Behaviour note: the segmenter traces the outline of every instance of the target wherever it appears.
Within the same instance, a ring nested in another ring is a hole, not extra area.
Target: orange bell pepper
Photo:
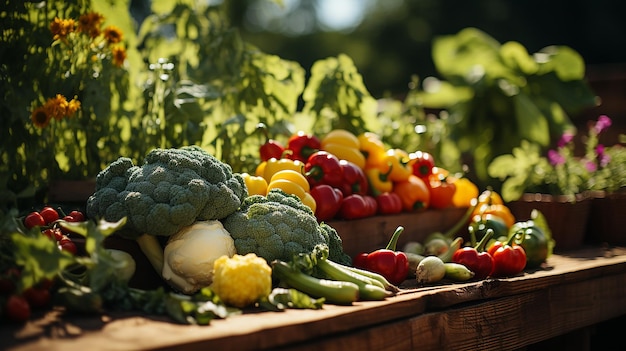
[[[422,210],[428,208],[430,203],[430,193],[428,187],[424,181],[415,175],[411,174],[406,180],[394,183],[392,191],[398,194],[402,201],[404,210],[407,211]]]

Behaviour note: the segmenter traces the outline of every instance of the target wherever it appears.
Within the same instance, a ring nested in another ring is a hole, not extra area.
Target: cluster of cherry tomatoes
[[[69,236],[70,232],[57,225],[59,220],[63,220],[69,222],[81,222],[85,220],[85,216],[81,211],[75,210],[72,211],[68,214],[63,214],[62,210],[60,214],[57,210],[50,206],[45,206],[39,211],[34,211],[25,216],[23,221],[25,228],[30,229],[36,227],[40,227],[43,234],[56,241],[61,250],[65,250],[73,254],[77,254],[77,249],[76,245]]]
[[[50,306],[51,300],[51,290],[54,282],[46,278],[33,286],[27,288],[19,292],[18,285],[22,273],[19,267],[13,266],[4,269],[0,274],[0,319],[13,322],[26,322],[30,317],[33,310],[42,309]],[[79,222],[86,220],[82,211],[74,210],[66,214],[61,209],[57,210],[50,206],[45,206],[41,210],[31,212],[22,218],[23,224],[26,229],[40,228],[42,234],[57,242],[58,249],[77,255],[77,246],[71,237],[72,233],[62,228],[58,223],[62,221]]]

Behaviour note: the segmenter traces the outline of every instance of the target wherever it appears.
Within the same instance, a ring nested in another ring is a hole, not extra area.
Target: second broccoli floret
[[[234,240],[238,255],[254,253],[270,262],[275,259],[291,260],[295,254],[311,252],[317,244],[326,244],[329,248],[329,259],[345,263],[349,258],[343,251],[340,238],[332,228],[324,224],[320,225],[309,208],[297,198],[278,189],[272,189],[267,196],[254,195],[245,199],[240,209],[227,217],[223,221],[224,226],[230,233]]]

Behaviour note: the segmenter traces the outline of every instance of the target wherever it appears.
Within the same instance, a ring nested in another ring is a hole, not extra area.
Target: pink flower
[[[557,151],[552,149],[547,152],[548,158],[550,163],[555,166],[558,165],[563,164],[565,163],[565,159],[563,155],[562,155]]]
[[[590,172],[595,172],[597,169],[596,163],[591,160],[583,159],[584,165],[587,171]]]
[[[598,158],[601,166],[603,167],[607,166],[610,160],[610,155],[606,154],[604,145],[600,144],[596,147],[595,151]]]
[[[565,131],[559,140],[557,144],[557,145],[559,148],[563,147],[573,141],[574,135],[575,134]]]
[[[610,127],[612,123],[612,121],[609,117],[605,115],[601,115],[598,119],[593,128],[596,134],[599,134]]]

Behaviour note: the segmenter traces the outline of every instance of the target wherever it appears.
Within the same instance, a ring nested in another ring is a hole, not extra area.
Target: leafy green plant
[[[546,147],[572,125],[568,115],[597,104],[597,99],[584,81],[585,65],[583,59],[577,52],[567,46],[550,46],[530,55],[520,43],[512,41],[502,44],[487,34],[475,28],[465,28],[455,35],[437,37],[433,43],[433,58],[435,66],[442,79],[428,77],[422,81],[422,88],[409,92],[425,109],[446,110],[448,114],[449,135],[467,163],[471,164],[477,180],[484,183],[490,181],[486,168],[494,157],[510,152],[524,140]]]
[[[626,149],[620,144],[607,147],[599,143],[599,135],[612,125],[612,121],[608,116],[602,115],[590,125],[588,133],[583,139],[585,150],[584,155],[580,156],[575,155],[574,132],[568,131],[563,134],[557,143],[556,148],[548,150],[545,157],[539,144],[525,140],[509,154],[501,155],[495,158],[488,168],[489,175],[503,181],[501,195],[506,202],[519,199],[523,193],[537,193],[568,196],[575,201],[575,195],[591,190],[602,190],[610,193],[626,186]]]
[[[127,2],[76,1],[37,4],[12,0],[0,19],[6,24],[0,51],[5,59],[0,67],[3,100],[0,106],[3,112],[0,147],[0,184],[3,188],[1,205],[14,203],[16,198],[37,196],[36,202],[43,202],[46,188],[53,179],[91,179],[109,163],[121,155],[140,163],[147,152],[156,147],[169,148],[190,145],[199,145],[239,172],[252,172],[258,163],[258,148],[264,140],[255,127],[260,123],[267,125],[270,137],[285,140],[297,129],[317,127],[321,133],[347,123],[356,128],[366,128],[365,120],[375,123],[375,101],[367,91],[351,59],[344,55],[315,63],[305,95],[305,70],[297,63],[263,52],[243,40],[227,20],[227,3],[211,4],[201,1],[151,1],[151,14],[135,30]],[[100,26],[101,32],[92,32],[83,27],[83,16]],[[328,113],[335,113],[331,124],[316,124],[315,120],[327,120]],[[297,112],[301,97],[305,100],[305,112]],[[118,42],[106,45],[114,33]],[[107,35],[100,34],[110,27],[115,30]]]
[[[118,135],[119,112],[129,85],[129,75],[125,63],[127,55],[125,33],[119,27],[106,23],[100,14],[92,11],[88,1],[75,0],[63,2],[6,1],[0,20],[2,24],[0,55],[2,59],[0,70],[1,112],[0,129],[0,198],[3,204],[22,196],[31,196],[38,190],[44,188],[49,181],[56,178],[79,179],[95,174],[109,154],[116,151],[110,140],[110,135]]]

